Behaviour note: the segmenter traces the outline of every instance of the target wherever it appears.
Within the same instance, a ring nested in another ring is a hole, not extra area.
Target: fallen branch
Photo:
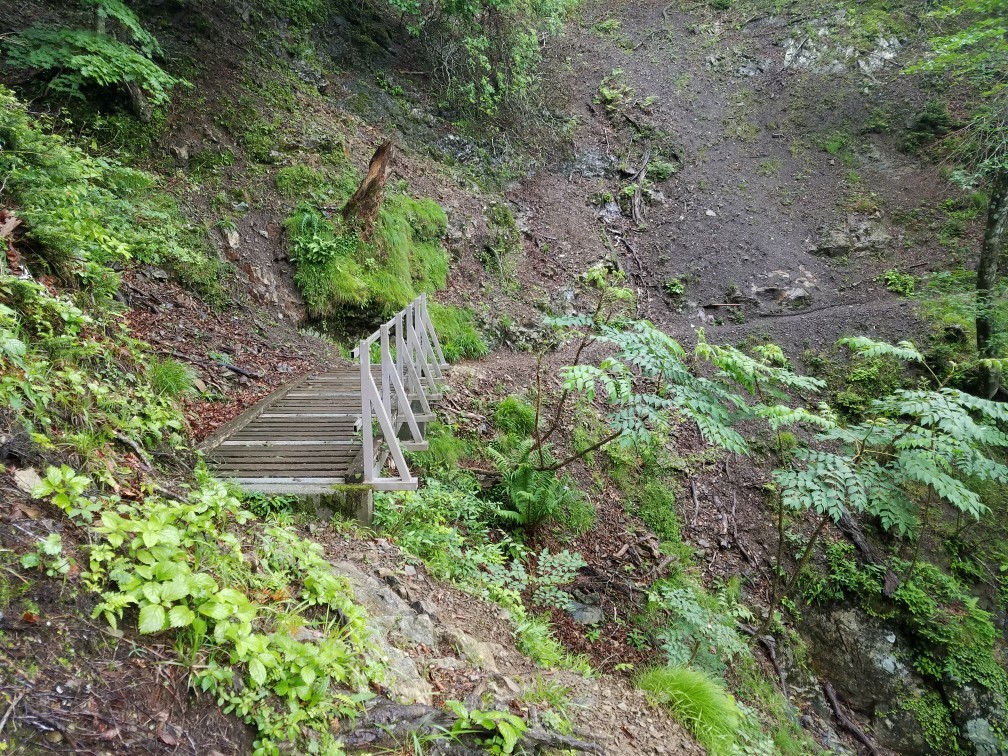
[[[823,686],[823,690],[830,704],[837,722],[867,748],[869,752],[872,756],[878,756],[878,751],[873,741],[865,734],[863,730],[859,727],[843,713],[832,686],[828,681],[824,681]]]
[[[632,181],[637,185],[631,203],[631,214],[633,219],[638,225],[643,224],[643,208],[642,189],[646,174],[647,169],[651,158],[651,147],[649,144],[644,153],[641,166],[634,176]]]
[[[233,364],[219,360],[213,360],[213,362],[231,371],[243,376],[254,379],[260,380],[264,377],[261,374],[245,369]]]
[[[154,471],[148,455],[135,441],[120,433],[115,433],[114,438],[122,444],[132,450],[139,460],[142,470],[149,473]]]

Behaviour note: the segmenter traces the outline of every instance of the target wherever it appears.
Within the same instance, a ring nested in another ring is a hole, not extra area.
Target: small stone
[[[408,577],[413,577],[417,575],[417,569],[411,565],[406,565],[404,568],[404,574]]]
[[[428,601],[422,599],[411,602],[411,608],[419,614],[425,615],[429,616],[436,621],[437,617],[437,610],[434,604]]]
[[[229,249],[236,250],[239,248],[241,240],[238,231],[235,229],[224,229],[223,233],[225,241]]]
[[[715,211],[711,209],[706,209],[705,214],[709,217],[716,217],[716,213]]]
[[[585,604],[575,601],[571,601],[566,610],[575,623],[583,625],[595,625],[601,623],[605,618],[605,613],[600,607]]]
[[[34,469],[28,468],[15,471],[14,478],[15,483],[20,490],[30,495],[42,482],[41,478]]]

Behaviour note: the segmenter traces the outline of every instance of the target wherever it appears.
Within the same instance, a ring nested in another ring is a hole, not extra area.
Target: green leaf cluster
[[[157,189],[157,181],[151,174],[127,168],[110,159],[90,156],[81,148],[50,132],[48,122],[31,116],[23,105],[10,91],[0,86],[0,182],[13,210],[24,220],[28,238],[34,243],[25,261],[32,274],[48,273],[85,290],[92,300],[107,304],[118,285],[119,276],[112,270],[132,261],[167,267],[185,284],[215,304],[223,303],[222,262],[210,255],[203,231],[184,218],[175,200]]]
[[[838,522],[845,512],[865,512],[878,518],[884,528],[906,536],[916,530],[920,488],[963,514],[978,520],[988,509],[965,479],[1008,483],[1008,468],[991,456],[992,450],[1008,447],[1008,435],[998,427],[1008,421],[1008,412],[1001,403],[984,400],[955,389],[941,387],[933,389],[899,389],[873,402],[869,419],[849,426],[827,424],[816,438],[820,446],[795,449],[793,467],[776,471],[775,477],[783,492],[783,505],[794,510],[812,509]],[[860,337],[840,341],[866,357],[889,355],[914,363],[924,363],[924,358],[910,341],[892,345]]]
[[[222,484],[208,480],[181,501],[149,496],[142,504],[108,497],[93,531],[98,540],[90,551],[87,581],[102,593],[93,615],[103,617],[114,627],[135,613],[139,631],[148,635],[171,631],[194,667],[192,685],[217,697],[219,706],[258,727],[257,753],[272,754],[281,740],[309,750],[336,748],[330,725],[334,717],[353,717],[367,696],[370,682],[381,678],[380,660],[370,658],[365,613],[354,604],[347,581],[333,573],[318,544],[307,542],[280,526],[259,525]],[[247,555],[256,555],[254,569]]]

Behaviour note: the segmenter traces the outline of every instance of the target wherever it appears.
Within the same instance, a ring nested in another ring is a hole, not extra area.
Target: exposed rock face
[[[423,614],[423,619],[401,598],[382,582],[364,573],[348,561],[333,564],[334,570],[348,579],[354,592],[355,599],[368,611],[373,644],[378,656],[382,657],[389,669],[385,682],[393,697],[404,703],[432,704],[433,690],[429,682],[422,677],[411,657],[395,644],[415,646],[427,640],[433,645],[433,625],[430,617]]]
[[[1008,713],[1004,699],[993,691],[974,684],[964,684],[946,677],[942,682],[942,692],[949,704],[953,719],[964,737],[979,756],[1002,756],[1008,753],[1008,745],[996,735],[997,723],[1004,723]]]
[[[910,665],[910,647],[908,641],[881,623],[854,609],[839,607],[821,615],[806,617],[803,629],[811,647],[818,677],[832,682],[844,703],[870,720],[872,733],[879,745],[900,754],[930,754],[939,752],[928,741],[927,733],[915,713],[900,706],[900,701],[912,701],[935,691]],[[999,725],[1008,714],[1003,700],[998,694],[981,686],[946,678],[938,690],[962,736],[973,753],[989,756],[1008,754],[1008,747],[995,735]]]
[[[812,303],[812,292],[818,288],[818,281],[815,275],[803,266],[799,266],[799,271],[775,270],[759,276],[750,283],[749,299],[763,310],[784,307],[792,309],[803,309]]]
[[[808,250],[813,254],[830,257],[842,257],[860,253],[883,251],[892,245],[892,236],[880,212],[870,214],[858,213],[849,213],[845,224],[824,229],[819,243]]]
[[[880,744],[900,753],[921,753],[926,751],[924,734],[914,714],[897,709],[895,704],[899,697],[919,697],[927,691],[924,683],[908,664],[910,656],[907,643],[894,632],[852,608],[837,608],[824,614],[806,617],[804,629],[811,647],[819,677],[832,683],[842,701],[856,711],[872,719],[874,735]]]

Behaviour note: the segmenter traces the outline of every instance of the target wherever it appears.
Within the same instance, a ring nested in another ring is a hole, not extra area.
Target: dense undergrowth
[[[26,226],[20,259],[4,258],[0,287],[0,397],[17,415],[5,414],[6,431],[22,438],[21,459],[49,458],[68,463],[50,469],[35,493],[75,526],[73,543],[55,533],[21,556],[24,567],[69,580],[77,588],[101,594],[94,614],[140,634],[166,634],[173,640],[193,686],[215,696],[222,707],[256,726],[258,753],[276,753],[278,742],[295,742],[299,749],[333,751],[332,718],[353,715],[368,692],[368,681],[380,678],[380,662],[367,657],[365,624],[346,583],[335,576],[314,545],[279,528],[260,525],[231,492],[204,475],[178,465],[169,479],[153,469],[157,454],[186,458],[186,423],[172,395],[187,386],[183,367],[153,358],[149,348],[126,332],[114,295],[119,278],[114,269],[162,250],[174,262],[207,260],[200,245],[180,246],[188,231],[176,215],[159,215],[155,225],[148,193],[156,188],[154,178],[93,157],[44,132],[7,91],[3,93],[1,164],[8,198]],[[35,271],[45,284],[29,278]]]

